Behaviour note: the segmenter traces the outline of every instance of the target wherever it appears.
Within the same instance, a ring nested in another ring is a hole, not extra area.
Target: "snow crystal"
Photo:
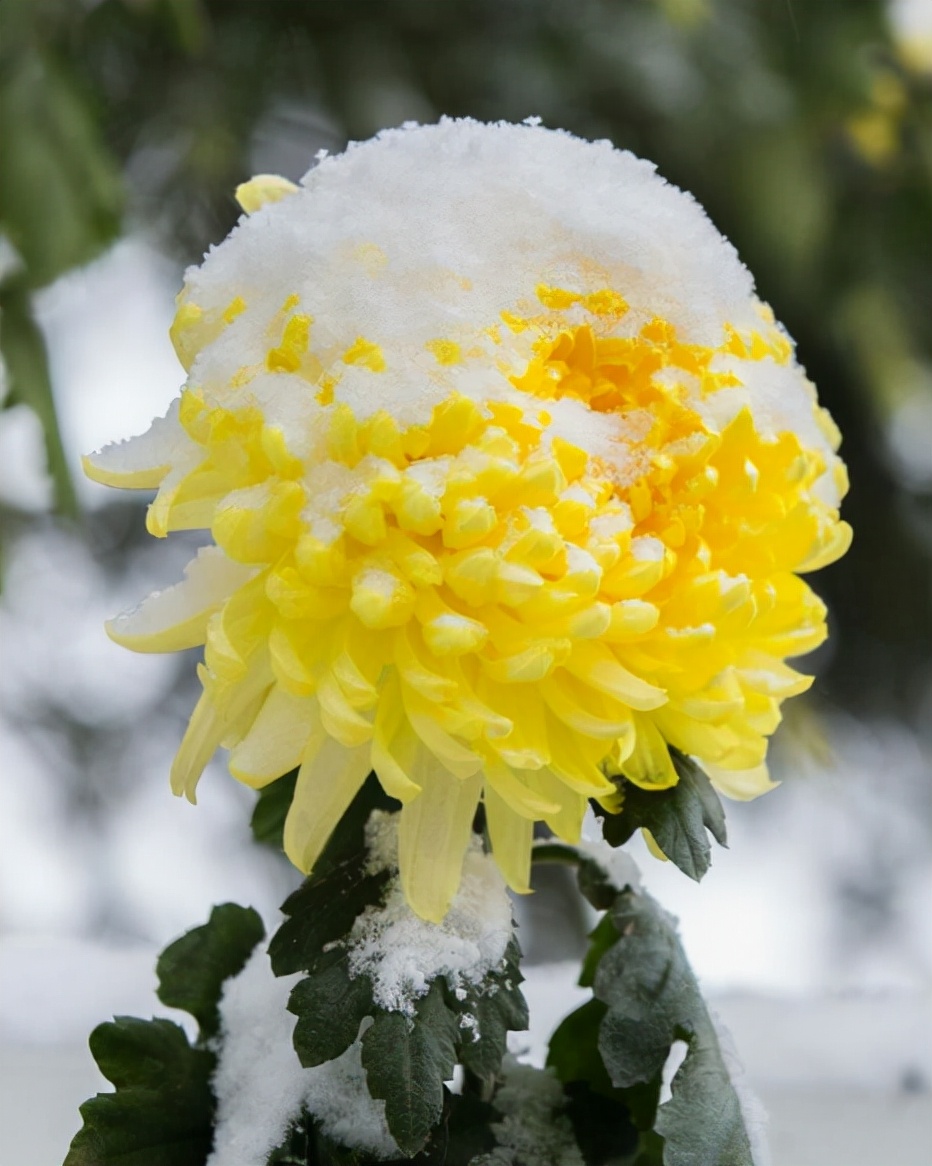
[[[494,1106],[502,1115],[502,1120],[492,1127],[500,1146],[489,1158],[489,1164],[515,1166],[583,1166],[583,1159],[576,1142],[569,1119],[560,1112],[564,1104],[563,1088],[552,1069],[542,1070],[516,1062],[509,1057],[503,1065],[504,1083],[495,1095]]]
[[[616,890],[621,891],[627,886],[638,893],[641,889],[641,878],[639,868],[630,854],[605,842],[600,822],[590,807],[587,811],[582,826],[582,837],[575,847],[579,853],[595,862],[602,870],[610,883]]]
[[[305,1109],[317,1119],[324,1133],[340,1144],[387,1157],[398,1152],[385,1122],[384,1103],[370,1098],[361,1061],[361,1045],[358,1039],[341,1057],[314,1068],[302,1068],[291,1042],[296,1018],[286,1010],[290,992],[301,974],[275,978],[266,952],[260,944],[240,974],[226,982],[220,1006],[222,1028],[213,1088],[218,1102],[214,1147],[207,1166],[265,1166],[270,1151],[283,1141],[290,1126]]]
[[[348,941],[351,974],[371,977],[375,1002],[386,1010],[413,1015],[416,1000],[427,992],[433,979],[442,975],[456,995],[467,986],[481,984],[489,972],[501,966],[513,931],[511,904],[501,875],[492,857],[483,853],[481,841],[475,836],[465,856],[461,886],[445,918],[438,925],[419,918],[408,905],[397,874],[391,879],[383,905],[370,907],[356,920]],[[370,872],[395,868],[397,861],[397,815],[375,810],[367,826]]]

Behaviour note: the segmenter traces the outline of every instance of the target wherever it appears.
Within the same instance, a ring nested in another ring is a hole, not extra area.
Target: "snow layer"
[[[764,326],[750,274],[692,196],[663,181],[651,164],[604,141],[590,142],[539,126],[443,119],[439,124],[390,130],[319,163],[293,193],[242,218],[230,236],[187,273],[184,299],[204,322],[230,319],[231,304],[243,305],[225,329],[208,323],[188,382],[217,404],[255,404],[288,435],[291,451],[313,464],[329,412],[301,374],[263,371],[271,337],[278,338],[293,306],[309,321],[313,373],[335,377],[334,402],[348,405],[359,420],[386,408],[401,425],[424,424],[435,406],[456,391],[483,403],[491,398],[528,405],[508,377],[525,371],[540,331],[502,326],[503,314],[522,320],[543,318],[537,288],[542,284],[582,295],[614,288],[630,307],[612,326],[612,336],[632,336],[657,315],[673,324],[681,341],[718,347],[727,324],[746,334]],[[721,357],[743,384],[694,403],[714,426],[721,426],[741,408],[749,405],[762,432],[794,431],[833,462],[829,444],[816,419],[813,390],[797,364]],[[566,398],[550,405],[551,431],[605,459],[624,477],[626,419],[592,411]],[[377,346],[380,370],[350,354],[373,350]],[[587,319],[581,307],[561,314],[561,326]],[[460,355],[449,363],[434,355],[438,343]],[[133,456],[123,448],[94,461]]]
[[[447,915],[439,925],[418,918],[407,903],[398,876],[392,878],[382,906],[368,908],[357,920],[350,935],[350,966],[354,975],[367,974],[372,979],[374,1000],[384,1009],[413,1015],[416,1000],[426,993],[433,979],[443,975],[453,992],[462,992],[466,985],[479,985],[489,972],[501,966],[513,929],[511,905],[502,877],[492,857],[483,853],[480,840],[475,835],[464,860],[462,883]],[[368,822],[369,867],[373,872],[397,868],[397,814],[375,811]]]
[[[319,1121],[325,1134],[343,1145],[387,1157],[398,1151],[385,1122],[384,1103],[370,1098],[361,1061],[361,1044],[358,1039],[341,1057],[312,1069],[302,1068],[291,1043],[296,1018],[286,1011],[289,994],[300,975],[275,978],[265,949],[260,944],[240,974],[226,983],[221,1003],[222,1037],[213,1086],[218,1101],[214,1148],[207,1166],[265,1166],[270,1151],[282,1142],[290,1125],[305,1108]]]
[[[590,807],[587,812],[583,822],[581,838],[575,848],[580,854],[596,863],[604,872],[610,884],[619,892],[629,887],[636,892],[642,889],[640,870],[631,855],[622,849],[611,846],[604,841],[601,823]]]
[[[502,1115],[502,1120],[492,1127],[500,1146],[488,1157],[489,1166],[582,1166],[583,1159],[574,1137],[569,1119],[561,1113],[564,1103],[563,1088],[552,1069],[540,1070],[507,1058],[504,1067],[504,1083],[495,1096],[494,1106]]]

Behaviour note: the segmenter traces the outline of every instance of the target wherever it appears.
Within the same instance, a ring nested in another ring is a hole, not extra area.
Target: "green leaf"
[[[592,987],[599,962],[607,950],[616,943],[619,935],[609,914],[605,914],[590,934],[590,945],[583,962],[578,982],[581,987]]]
[[[477,1156],[491,1153],[495,1146],[495,1138],[490,1126],[499,1118],[491,1103],[469,1094],[449,1095],[447,1099],[448,1114],[446,1126],[447,1142],[443,1166],[470,1166]]]
[[[252,909],[229,903],[213,908],[208,923],[189,931],[169,946],[157,960],[157,974],[159,979],[158,996],[165,1005],[187,1011],[198,1021],[202,1040],[215,1035],[219,1029],[218,1005],[224,981],[240,972],[257,944],[264,938],[264,928],[260,916]]]
[[[508,1030],[527,1028],[527,1007],[520,989],[520,949],[515,938],[509,944],[501,967],[491,970],[480,984],[468,986],[456,996],[442,977],[435,978],[411,1017],[381,1008],[373,1000],[371,980],[365,975],[351,976],[348,953],[350,935],[360,914],[380,907],[392,872],[368,873],[365,826],[373,809],[390,810],[397,804],[385,796],[372,775],[333,834],[310,876],[282,907],[288,917],[272,939],[269,950],[273,968],[278,976],[300,971],[309,973],[293,988],[288,1007],[297,1017],[293,1043],[303,1065],[315,1066],[339,1056],[357,1039],[363,1020],[373,1019],[362,1041],[370,1087],[386,1089],[397,1077],[395,1062],[400,1049],[408,1059],[405,1070],[410,1088],[393,1087],[389,1111],[390,1129],[405,1152],[422,1145],[441,1111],[444,1085],[458,1054],[465,1068],[490,1092],[505,1053]],[[386,1065],[377,1064],[382,1056],[389,1056]],[[435,1075],[439,1064],[445,1073]]]
[[[619,777],[623,794],[621,810],[616,814],[607,814],[597,806],[596,810],[604,816],[603,833],[606,841],[613,846],[623,845],[639,827],[648,829],[665,855],[692,879],[699,881],[710,867],[711,849],[707,831],[724,847],[727,843],[725,819],[721,803],[706,774],[692,759],[671,748],[670,753],[679,777],[678,784],[666,790],[646,790]]]
[[[570,1099],[568,1110],[580,1143],[586,1151],[586,1162],[602,1161],[602,1154],[613,1147],[630,1154],[640,1145],[644,1149],[645,1137],[652,1129],[659,1099],[661,1080],[659,1071],[652,1081],[623,1089],[613,1086],[599,1050],[600,1029],[607,1012],[605,1003],[593,998],[565,1018],[551,1037],[547,1064],[555,1069]]]
[[[524,978],[519,969],[521,951],[516,937],[512,937],[506,950],[503,967],[489,973],[481,983],[468,989],[464,999],[452,1001],[459,1029],[458,1047],[461,1062],[466,1070],[490,1086],[498,1074],[507,1048],[507,1032],[527,1029],[529,1020],[527,1004],[519,986]],[[461,1024],[464,1015],[475,1019],[475,1026]]]
[[[340,1056],[357,1038],[361,1021],[374,1012],[371,981],[366,975],[350,976],[346,951],[333,950],[324,954],[316,963],[316,970],[297,984],[291,992],[288,1009],[298,1017],[294,1033],[294,1047],[302,1064],[306,1067],[316,1066]]]
[[[0,330],[0,350],[10,381],[9,404],[21,402],[33,410],[42,423],[48,469],[54,484],[56,506],[62,514],[75,518],[78,508],[74,487],[59,429],[44,338],[33,317],[29,292],[20,278],[9,280],[0,291],[0,315],[2,319]]]
[[[90,103],[62,59],[38,44],[38,30],[14,53],[4,51],[0,100],[0,139],[4,144],[4,164],[0,173],[0,225],[24,261],[30,288],[42,287],[70,268],[87,263],[118,235],[123,201],[123,184],[119,166],[102,139]]]
[[[269,846],[279,851],[283,849],[283,835],[285,819],[291,804],[297,779],[298,770],[296,769],[261,789],[251,817],[251,830],[256,841]]]
[[[611,917],[620,939],[604,953],[594,976],[595,995],[609,1006],[601,1031],[600,1046],[606,1067],[614,1083],[623,1087],[650,1080],[661,1070],[683,1020],[701,1006],[698,989],[669,921],[647,896],[628,893],[620,895]]]
[[[687,1039],[690,1048],[673,1084],[673,1100],[659,1107],[654,1129],[665,1138],[664,1166],[752,1166],[751,1151],[736,1095],[723,1059],[715,1031],[671,919],[649,896],[628,891],[619,894],[610,915],[620,938],[602,954],[594,978],[595,996],[607,1006],[599,1031],[599,1050],[613,1085],[624,1088],[655,1082],[676,1039]]]
[[[373,809],[393,809],[397,804],[385,796],[374,775],[370,775],[362,789],[340,821],[312,872],[299,889],[288,898],[281,909],[289,917],[272,938],[268,952],[276,975],[315,970],[328,945],[346,938],[358,915],[367,907],[380,902],[388,879],[388,873],[366,874],[365,826]]]
[[[722,1059],[717,1037],[706,1015],[689,1038],[689,1053],[672,1081],[672,1099],[659,1108],[655,1129],[665,1139],[663,1166],[753,1166],[753,1158],[739,1102]]]
[[[619,1166],[627,1162],[633,1162],[642,1141],[639,1131],[632,1122],[628,1108],[624,1103],[593,1090],[584,1081],[573,1081],[565,1087],[567,1102],[565,1112],[572,1125],[575,1136],[587,1166]],[[638,1156],[638,1166],[646,1166],[646,1161]],[[656,1166],[662,1166],[658,1157]]]
[[[409,1018],[400,1013],[379,1012],[362,1039],[362,1061],[366,1071],[371,1096],[385,1101],[387,1122],[392,1135],[404,1153],[412,1156],[424,1145],[431,1131],[440,1119],[444,1100],[443,1082],[451,1077],[456,1059],[455,1048],[459,1032],[454,1015],[444,1000],[444,988],[440,981],[435,980],[417,1005],[414,1017]]]
[[[105,1076],[116,1086],[116,1093],[100,1094],[80,1106],[84,1124],[73,1140],[63,1166],[204,1166],[212,1145],[213,1101],[209,1083],[215,1060],[211,1052],[191,1047],[183,1030],[172,1022],[159,1019],[149,1021],[120,1017],[95,1029],[90,1038],[91,1051]]]
[[[575,1081],[586,1082],[591,1088],[609,1096],[613,1087],[598,1050],[598,1033],[608,1007],[601,1001],[593,998],[565,1017],[551,1036],[547,1060],[547,1065],[554,1068],[561,1081],[568,1083]]]

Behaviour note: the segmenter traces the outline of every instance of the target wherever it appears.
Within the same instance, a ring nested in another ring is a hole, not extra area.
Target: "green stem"
[[[582,858],[579,853],[574,847],[558,842],[547,841],[542,843],[535,844],[532,850],[532,862],[537,863],[553,864],[578,867]]]

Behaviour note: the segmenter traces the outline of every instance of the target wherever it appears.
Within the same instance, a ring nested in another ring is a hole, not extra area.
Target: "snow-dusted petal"
[[[178,423],[179,399],[175,399],[164,417],[155,419],[147,431],[138,436],[110,444],[82,459],[84,471],[90,479],[105,485],[136,489],[156,488],[190,444],[188,437]]]
[[[183,580],[165,590],[154,592],[135,608],[118,616],[106,624],[107,633],[116,643],[139,652],[173,652],[204,644],[208,619],[234,592],[255,574],[255,568],[232,561],[216,545],[199,549],[196,558],[185,567]]]

